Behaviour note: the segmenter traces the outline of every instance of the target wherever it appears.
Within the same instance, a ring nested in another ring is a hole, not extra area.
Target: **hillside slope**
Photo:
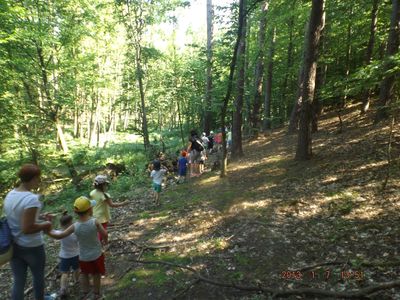
[[[173,266],[152,264],[134,264],[137,258],[147,261],[160,260],[169,263],[189,265],[201,275],[218,282],[235,283],[244,286],[259,286],[267,288],[294,289],[310,287],[323,290],[342,291],[363,288],[374,284],[396,280],[399,272],[398,247],[399,226],[397,222],[399,210],[399,169],[394,160],[388,185],[382,193],[381,188],[387,169],[387,146],[389,138],[389,124],[372,125],[369,121],[370,116],[359,117],[355,107],[349,107],[344,118],[343,133],[337,134],[338,119],[332,112],[322,118],[320,131],[314,135],[314,158],[306,163],[293,160],[297,136],[287,136],[284,130],[274,130],[258,140],[247,142],[244,149],[246,157],[230,164],[227,178],[220,179],[216,172],[207,173],[187,184],[171,188],[163,194],[163,204],[159,210],[142,212],[116,225],[107,259],[110,272],[107,290],[108,298],[139,299],[264,299],[262,295],[233,288],[225,288],[198,280],[192,271]],[[375,297],[399,300],[400,288],[379,292]],[[399,126],[394,129],[392,157],[397,159],[399,152]],[[299,298],[310,299],[314,297],[309,295]]]

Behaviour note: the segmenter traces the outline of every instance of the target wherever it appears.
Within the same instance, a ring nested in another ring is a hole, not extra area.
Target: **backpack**
[[[195,137],[193,137],[192,142],[192,148],[197,151],[200,152],[204,150],[204,147],[202,142],[199,138]]]
[[[6,263],[11,260],[12,254],[12,247],[13,239],[10,228],[8,224],[7,219],[4,217],[0,219],[0,266]]]

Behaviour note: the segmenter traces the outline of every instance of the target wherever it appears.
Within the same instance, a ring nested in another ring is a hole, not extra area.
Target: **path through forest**
[[[284,130],[275,130],[264,137],[247,143],[245,149],[246,157],[230,165],[228,177],[221,180],[216,172],[209,172],[187,184],[173,187],[163,194],[163,203],[160,209],[137,211],[123,219],[117,217],[111,231],[110,246],[107,256],[109,274],[106,279],[106,293],[109,299],[173,299],[260,299],[255,294],[232,288],[224,288],[199,281],[192,272],[177,267],[153,264],[136,264],[134,260],[156,261],[177,264],[189,265],[203,276],[219,282],[284,289],[311,287],[323,290],[344,291],[366,287],[378,283],[396,280],[399,274],[398,245],[399,227],[396,223],[399,207],[398,170],[393,170],[392,178],[385,192],[379,191],[386,169],[386,152],[388,137],[388,127],[384,125],[377,127],[367,123],[368,117],[359,117],[354,107],[348,110],[344,123],[357,125],[345,129],[343,134],[337,134],[337,119],[333,113],[326,115],[322,123],[322,129],[314,138],[315,158],[307,163],[292,160],[297,136],[287,136]],[[380,294],[390,299],[399,298],[399,289],[390,289]],[[143,194],[147,187],[142,191],[135,191],[135,195]],[[399,141],[397,127],[394,140]],[[393,152],[398,153],[398,143]]]
[[[283,129],[274,130],[263,137],[245,144],[245,158],[229,165],[228,178],[221,179],[216,172],[209,172],[182,185],[171,185],[162,195],[162,205],[158,208],[152,207],[150,190],[146,185],[131,191],[132,204],[127,207],[113,210],[113,223],[109,230],[109,243],[106,253],[107,274],[103,280],[106,299],[267,299],[268,294],[219,286],[200,280],[206,278],[218,283],[286,290],[306,288],[340,292],[363,288],[379,283],[396,281],[400,271],[400,262],[398,258],[399,168],[393,168],[387,189],[381,193],[380,188],[387,169],[386,154],[389,124],[376,126],[369,123],[367,116],[359,117],[355,107],[350,107],[344,118],[344,124],[357,124],[345,129],[343,134],[337,134],[337,119],[333,113],[324,116],[320,132],[314,136],[315,157],[306,163],[292,160],[297,137],[288,135]],[[398,287],[380,292],[374,296],[385,299],[400,299]],[[49,271],[55,263],[58,243],[49,240]],[[398,157],[399,129],[397,125],[394,137],[393,157]],[[53,272],[49,279],[50,290],[56,290],[58,283]],[[162,261],[163,265],[151,263],[143,264],[136,260],[151,262]],[[314,299],[314,296],[299,296],[295,299]],[[175,265],[191,266],[185,269]]]

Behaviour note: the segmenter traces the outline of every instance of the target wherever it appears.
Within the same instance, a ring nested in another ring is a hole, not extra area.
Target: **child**
[[[61,246],[60,250],[59,255],[60,260],[59,269],[61,273],[61,281],[60,296],[62,299],[67,296],[68,290],[68,277],[70,269],[72,269],[74,273],[73,274],[74,282],[78,282],[79,278],[79,252],[78,241],[76,236],[73,232],[72,234],[62,239],[61,240]],[[65,230],[72,225],[73,218],[65,211],[60,219],[60,224],[63,230]],[[63,231],[54,231],[57,233],[61,233]]]
[[[178,183],[183,183],[185,180],[186,175],[187,171],[187,167],[188,161],[186,157],[187,156],[187,152],[186,151],[182,151],[181,154],[181,156],[178,161],[178,172],[179,178]]]
[[[77,238],[79,246],[79,264],[81,271],[81,286],[83,295],[82,299],[87,299],[89,292],[89,275],[93,276],[94,299],[101,299],[100,291],[101,283],[101,275],[105,274],[104,256],[102,252],[102,248],[99,240],[97,234],[100,233],[103,239],[103,243],[106,243],[108,236],[106,231],[96,219],[92,218],[93,210],[93,206],[96,204],[94,200],[90,200],[82,195],[74,201],[74,210],[78,217],[78,221],[71,225],[65,230],[61,232],[57,232],[53,230],[49,232],[49,236],[58,239],[62,239],[74,233]]]
[[[153,169],[151,172],[150,176],[153,180],[153,184],[152,185],[154,190],[155,200],[155,205],[160,205],[160,193],[162,189],[162,186],[161,186],[163,178],[167,171],[166,169],[162,168],[161,169],[161,164],[159,160],[155,160],[153,163]]]
[[[105,230],[107,230],[108,225],[111,218],[110,213],[110,207],[120,207],[128,204],[129,202],[127,201],[119,203],[115,203],[107,192],[109,183],[107,176],[103,175],[97,175],[94,180],[94,185],[93,183],[95,189],[90,192],[91,199],[95,200],[96,204],[93,209],[93,214],[95,218],[99,221]],[[101,241],[101,237],[99,234],[99,238]]]

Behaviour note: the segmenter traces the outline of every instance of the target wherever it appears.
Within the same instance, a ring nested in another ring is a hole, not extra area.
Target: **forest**
[[[5,196],[17,183],[16,171],[25,163],[34,163],[42,168],[42,183],[39,189],[45,210],[56,214],[71,209],[73,199],[89,193],[96,174],[107,174],[111,180],[110,191],[116,199],[133,201],[129,207],[122,209],[111,228],[110,268],[114,278],[106,278],[106,297],[130,299],[137,292],[138,299],[264,299],[281,298],[300,299],[381,297],[396,300],[400,294],[398,247],[399,226],[392,223],[398,210],[400,136],[398,127],[400,54],[400,0],[102,0],[0,0],[0,209]],[[222,133],[221,151],[208,157],[205,174],[182,185],[175,184],[175,174],[169,174],[161,208],[149,207],[147,198],[151,198],[148,165],[161,155],[170,165],[188,145],[191,129],[203,134]],[[340,277],[337,282],[308,279],[299,281],[297,276],[315,269],[323,278],[326,266]],[[192,244],[185,240],[167,243],[175,235],[164,224],[183,232],[185,223],[193,236]],[[285,248],[286,237],[294,247],[291,259],[278,258],[278,252]],[[320,253],[308,254],[301,242],[321,243]],[[136,255],[128,269],[117,269],[129,252]],[[358,240],[358,234],[377,235],[376,244]],[[264,238],[245,247],[247,237],[251,239],[252,230]],[[224,262],[225,254],[234,258],[222,267],[216,262],[207,262],[213,257]],[[315,215],[300,217],[302,211],[310,211],[318,210]],[[208,291],[201,291],[202,284],[215,286]],[[278,218],[281,213],[292,218],[286,222]],[[257,260],[265,264],[265,270],[258,270]],[[306,237],[295,230],[305,227]],[[381,245],[384,258],[375,253]],[[276,259],[275,271],[268,258]],[[276,237],[275,243],[267,241],[269,236]],[[269,245],[275,254],[264,252]],[[206,228],[216,230],[199,235]],[[7,293],[8,287],[0,285],[2,292]],[[363,219],[355,214],[371,214]],[[151,263],[139,265],[142,258]],[[342,278],[349,269],[350,278]],[[362,277],[361,281],[347,280]],[[136,279],[138,287],[131,286]]]

